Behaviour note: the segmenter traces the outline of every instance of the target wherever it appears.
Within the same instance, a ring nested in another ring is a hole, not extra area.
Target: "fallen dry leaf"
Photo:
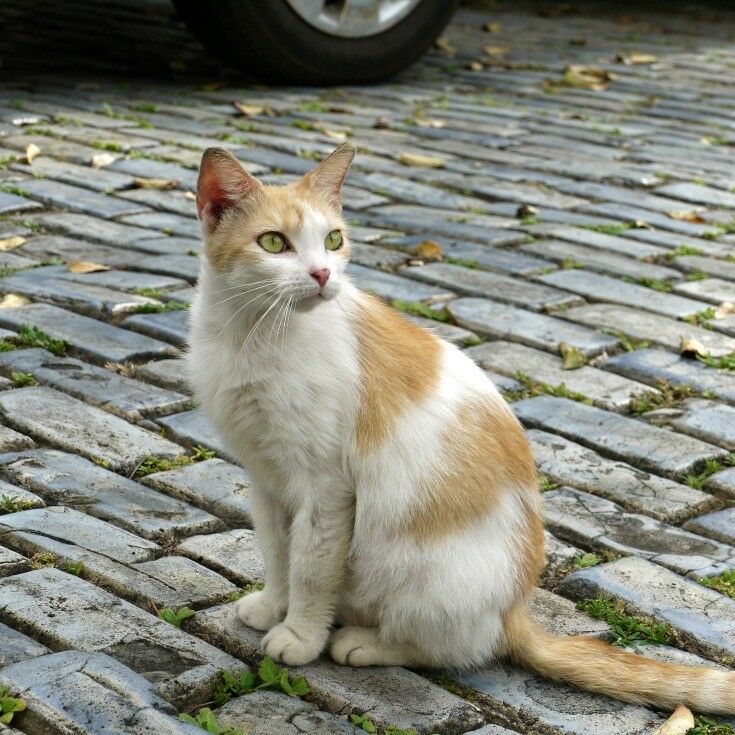
[[[91,167],[97,169],[102,168],[114,162],[118,158],[110,153],[100,153],[92,156],[91,163]]]
[[[532,217],[538,214],[539,210],[538,208],[528,204],[523,203],[518,206],[516,210],[516,218],[520,219],[528,217]]]
[[[490,45],[483,48],[484,53],[491,57],[501,56],[509,52],[509,47],[503,46]]]
[[[442,36],[436,39],[434,43],[436,48],[448,55],[452,56],[456,54],[456,48],[449,42],[447,38]]]
[[[25,152],[25,158],[28,164],[31,164],[35,158],[41,154],[41,150],[36,144],[32,143],[26,147]]]
[[[441,158],[406,152],[398,154],[397,160],[404,165],[417,167],[432,168],[440,168],[444,166],[446,162]]]
[[[484,67],[482,63],[481,62],[477,60],[473,60],[468,64],[468,68],[473,71],[482,71]]]
[[[610,74],[606,71],[597,67],[578,65],[570,65],[565,68],[564,77],[564,83],[568,86],[589,89],[595,91],[603,91],[607,89],[612,78]]]
[[[437,128],[437,129],[445,127],[446,123],[443,120],[427,118],[415,118],[414,121],[417,127],[432,128]]]
[[[430,240],[424,240],[417,244],[412,251],[415,256],[425,261],[439,261],[443,259],[443,249],[437,242]]]
[[[719,319],[735,314],[735,302],[726,301],[722,303],[715,309],[714,318]]]
[[[348,136],[343,132],[326,128],[317,128],[319,131],[329,138],[340,142],[344,142]]]
[[[31,303],[30,299],[29,299],[24,296],[12,293],[9,293],[0,300],[0,308],[12,308],[26,305]]]
[[[184,198],[185,198],[192,201],[196,201],[196,194],[192,191],[188,191],[184,192]]]
[[[697,339],[689,337],[681,337],[680,342],[680,353],[684,355],[698,355],[704,357],[710,353],[705,346]]]
[[[66,267],[69,272],[80,274],[91,273],[105,271],[109,271],[110,267],[103,264],[87,261],[71,260],[66,262]]]
[[[679,705],[669,719],[653,732],[652,735],[684,735],[689,730],[695,727],[695,723],[694,718],[690,710],[683,705]]]
[[[375,121],[372,127],[375,129],[390,129],[391,125],[390,120],[387,116],[379,116]]]
[[[29,116],[27,117],[21,117],[12,119],[11,124],[17,127],[22,127],[30,125],[35,125],[41,122],[41,118],[34,116]]]
[[[586,365],[586,359],[582,352],[577,348],[565,342],[559,342],[558,349],[563,361],[563,369],[568,370],[577,369]]]
[[[133,177],[133,183],[135,187],[143,189],[162,190],[171,190],[179,187],[179,183],[177,180],[169,179],[147,178]]]
[[[257,105],[248,105],[244,103],[237,101],[233,101],[233,105],[237,111],[241,113],[242,116],[251,117],[262,114],[265,110],[264,107]]]
[[[669,217],[676,220],[699,224],[704,223],[706,220],[694,211],[671,211],[673,212],[666,212]]]
[[[637,65],[650,64],[655,62],[659,59],[655,55],[638,52],[632,52],[627,54],[621,52],[616,55],[616,61],[620,62],[627,65]]]
[[[498,34],[502,32],[502,23],[496,21],[485,24],[484,30],[492,34]]]
[[[17,236],[13,236],[8,238],[0,240],[0,251],[5,252],[12,250],[23,245],[26,241],[23,237]]]
[[[655,230],[655,227],[643,220],[635,220],[633,224],[634,224],[634,228],[639,229]]]

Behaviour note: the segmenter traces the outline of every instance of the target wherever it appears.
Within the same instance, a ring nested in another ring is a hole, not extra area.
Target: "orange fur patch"
[[[452,450],[449,464],[443,471],[439,470],[420,491],[425,501],[409,521],[405,530],[417,540],[422,542],[439,539],[460,531],[492,511],[498,504],[504,493],[513,493],[523,505],[527,528],[521,531],[523,539],[523,553],[530,552],[536,566],[538,546],[543,557],[543,535],[537,507],[538,486],[534,463],[521,426],[506,405],[488,398],[471,401],[459,405],[454,422],[445,429],[441,444]]]
[[[391,433],[397,420],[408,408],[429,396],[438,386],[442,344],[435,336],[405,319],[397,312],[373,297],[365,295],[356,323],[359,358],[362,374],[361,401],[357,421],[356,433],[358,450],[364,454],[379,447]]]

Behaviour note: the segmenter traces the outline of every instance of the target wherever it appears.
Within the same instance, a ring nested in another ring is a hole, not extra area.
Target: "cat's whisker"
[[[264,284],[264,285],[251,288],[221,300],[213,304],[209,304],[210,307],[215,307],[233,299],[239,298],[248,294],[252,292],[268,288],[270,284]]]
[[[234,312],[223,326],[218,333],[217,337],[221,336],[223,332],[233,319],[249,305],[258,299],[263,298],[270,295],[278,290],[278,286],[276,286],[271,288],[267,291],[263,293],[258,294],[243,305]]]
[[[256,322],[248,334],[242,345],[238,354],[238,363],[245,347],[256,331],[258,327],[269,313],[279,302],[283,295],[284,294],[279,294],[275,301],[269,306]]]
[[[261,279],[263,280],[238,284],[238,285],[226,287],[222,289],[213,290],[208,293],[216,294],[223,293],[223,292],[233,290],[238,288],[249,287],[261,284],[271,283],[275,284],[279,279]]]
[[[269,349],[271,345],[271,341],[273,337],[274,330],[277,324],[280,326],[280,318],[283,310],[288,301],[284,300],[278,310],[273,320],[269,334],[267,343],[266,348]],[[276,340],[277,342],[278,332],[276,332]]]
[[[292,307],[294,300],[293,294],[289,299],[286,309],[284,313],[283,330],[283,335],[281,351],[281,361],[283,361],[285,348],[285,344],[287,336],[288,325],[292,311],[291,307]]]

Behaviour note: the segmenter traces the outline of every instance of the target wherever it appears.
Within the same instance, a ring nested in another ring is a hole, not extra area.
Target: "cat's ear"
[[[348,171],[356,152],[356,147],[352,142],[346,141],[338,147],[312,171],[305,176],[304,180],[311,189],[318,192],[325,197],[331,206],[337,211],[341,211],[341,190]]]
[[[209,230],[213,230],[219,222],[225,210],[262,189],[260,182],[244,170],[235,157],[227,150],[220,148],[208,148],[203,154],[198,178],[196,199],[198,216]]]

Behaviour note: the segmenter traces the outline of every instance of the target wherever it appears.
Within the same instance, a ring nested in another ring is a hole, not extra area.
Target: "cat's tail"
[[[509,654],[514,661],[548,678],[573,684],[582,689],[606,695],[631,703],[648,705],[670,710],[682,703],[697,712],[735,715],[735,673],[706,667],[676,665],[657,661],[620,650],[600,640],[586,636],[556,636],[544,630],[531,619],[526,611],[516,608],[505,619],[506,644]]]

